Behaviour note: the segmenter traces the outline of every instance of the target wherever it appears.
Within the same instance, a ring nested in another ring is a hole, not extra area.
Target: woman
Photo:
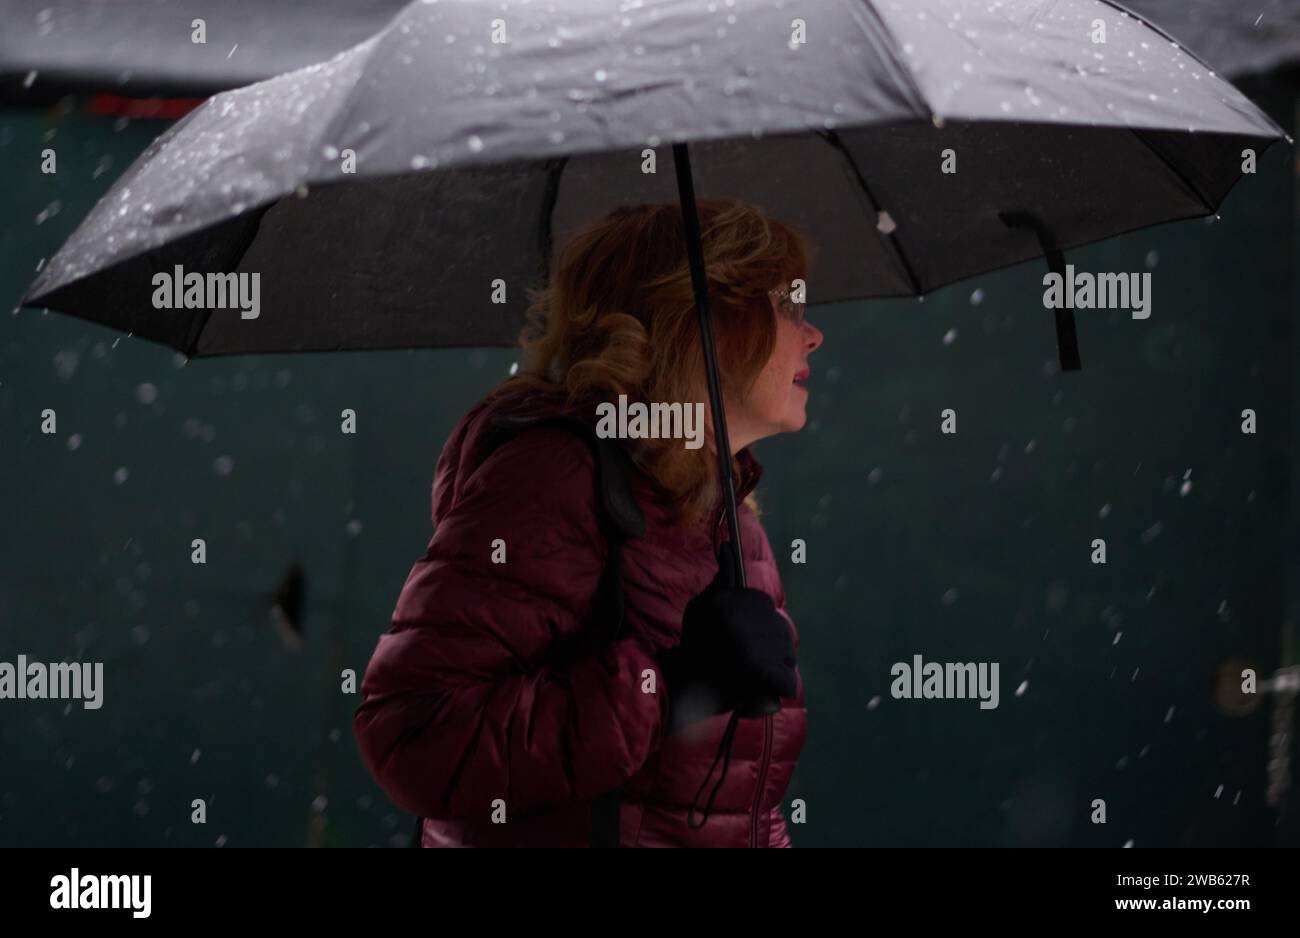
[[[630,461],[626,481],[645,525],[643,532],[616,544],[595,485],[598,456],[594,443],[563,424],[542,421],[503,433],[515,418],[565,414],[595,426],[598,404],[619,400],[709,405],[680,208],[672,203],[619,209],[580,232],[557,257],[548,286],[530,292],[529,325],[521,338],[529,364],[461,418],[440,456],[433,485],[433,535],[424,557],[414,565],[365,675],[354,725],[365,764],[398,806],[421,817],[423,846],[520,845],[723,846],[790,846],[781,803],[806,735],[806,715],[795,660],[797,641],[770,546],[750,495],[762,471],[747,447],[763,437],[803,428],[810,356],[824,338],[790,296],[792,281],[806,277],[811,248],[799,233],[741,201],[701,199],[698,208],[736,486],[748,589],[732,588],[711,423],[695,446],[680,438],[619,439]],[[619,553],[622,614],[612,640],[595,639],[611,624],[602,579]],[[777,711],[758,718],[753,703],[779,698]]]

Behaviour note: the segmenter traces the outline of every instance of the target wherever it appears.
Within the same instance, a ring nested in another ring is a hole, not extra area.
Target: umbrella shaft
[[[735,564],[735,583],[741,587],[746,586],[742,549],[731,466],[731,454],[708,300],[708,293],[699,225],[687,144],[673,144],[673,152],[676,175],[685,228],[688,256],[700,326],[708,390],[713,421],[721,487],[733,550],[731,554]]]

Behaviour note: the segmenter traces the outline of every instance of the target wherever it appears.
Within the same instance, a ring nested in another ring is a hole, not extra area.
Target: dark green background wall
[[[1151,270],[1155,303],[1147,322],[1120,312],[1079,312],[1083,372],[1061,375],[1036,263],[1001,272],[916,300],[844,304],[811,311],[828,338],[816,356],[809,425],[803,433],[757,444],[768,473],[759,494],[800,634],[810,738],[787,798],[806,800],[807,824],[791,827],[795,845],[1176,845],[1297,843],[1294,817],[1264,804],[1269,708],[1232,720],[1212,706],[1210,680],[1225,657],[1250,656],[1269,672],[1280,664],[1285,623],[1300,601],[1297,513],[1294,153],[1276,146],[1229,198],[1220,221],[1169,225],[1075,252],[1068,260],[1087,270]],[[350,728],[357,697],[340,694],[340,669],[363,670],[409,569],[429,538],[430,483],[438,451],[455,420],[510,369],[511,351],[422,351],[195,359],[60,314],[8,309],[98,196],[165,125],[53,110],[0,111],[0,474],[0,659],[104,661],[106,705],[98,712],[49,701],[0,701],[0,844],[401,845],[410,828],[361,768]],[[985,712],[973,701],[894,701],[889,665],[919,653],[928,660],[1000,662],[1001,706]],[[303,644],[290,648],[270,619],[271,594],[293,562],[307,571]],[[1283,126],[1294,128],[1293,84],[1252,90]],[[39,174],[39,151],[57,148],[58,175]],[[1242,435],[1239,413],[1249,406],[1259,414],[1258,435]],[[1108,540],[1109,564],[1089,563],[1092,538]],[[340,434],[338,412],[355,408],[360,432]],[[190,564],[190,541],[207,539],[208,565]],[[208,824],[190,824],[191,799],[207,799]],[[791,539],[808,541],[807,565],[789,563]],[[1108,824],[1089,823],[1091,799],[1107,800]],[[941,435],[939,412],[958,411],[958,434]],[[42,409],[57,411],[58,433],[39,432]]]

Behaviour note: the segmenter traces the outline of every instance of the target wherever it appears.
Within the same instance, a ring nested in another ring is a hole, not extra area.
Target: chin
[[[792,412],[784,422],[782,428],[783,432],[797,432],[803,429],[807,421],[807,417],[806,410],[801,406]]]

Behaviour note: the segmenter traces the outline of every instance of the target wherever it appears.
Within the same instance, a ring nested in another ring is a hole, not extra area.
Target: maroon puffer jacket
[[[646,520],[645,533],[623,544],[623,584],[626,606],[622,637],[597,653],[557,669],[544,663],[549,645],[588,627],[607,552],[594,483],[594,457],[587,442],[565,428],[541,426],[495,441],[489,418],[504,405],[479,403],[457,424],[438,461],[433,487],[433,535],[423,558],[415,563],[398,600],[390,630],[381,636],[364,678],[354,725],[364,763],[397,806],[424,818],[423,846],[587,846],[592,833],[592,798],[620,786],[619,839],[620,846],[791,846],[780,805],[807,734],[802,682],[777,714],[738,722],[728,771],[704,827],[692,830],[686,815],[712,764],[730,715],[724,713],[665,736],[668,695],[654,656],[679,642],[684,606],[717,575],[716,545],[729,535],[720,509],[709,524],[686,530],[669,527],[669,508],[639,472],[629,481]],[[784,594],[769,543],[754,512],[740,508],[748,585],[769,593],[784,617]],[[756,485],[762,469],[746,449],[739,456],[738,502]],[[697,824],[722,767],[720,762],[696,808]],[[656,671],[657,693],[643,693],[646,668]],[[506,563],[492,562],[496,539],[505,543]]]

